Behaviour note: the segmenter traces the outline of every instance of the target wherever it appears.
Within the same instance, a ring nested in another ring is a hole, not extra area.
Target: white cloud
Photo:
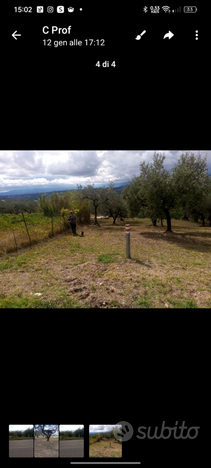
[[[60,425],[59,427],[59,431],[74,431],[78,429],[79,428],[84,428],[84,426],[82,425]]]
[[[35,426],[31,425],[9,425],[9,431],[24,431],[29,428],[33,428]]]
[[[89,433],[92,432],[97,432],[95,433],[102,432],[106,432],[111,431],[115,426],[116,428],[116,424],[112,424],[114,425],[90,425],[89,428]],[[117,427],[122,427],[119,425],[117,425]]]
[[[117,151],[106,150],[86,151],[0,151],[0,192],[15,188],[32,187],[41,188],[45,187],[62,186],[66,189],[70,185],[75,185],[80,184],[84,186],[90,184],[107,184],[111,181],[115,183],[128,182],[134,175],[138,176],[140,173],[140,163],[144,161],[148,163],[152,162],[153,157],[155,150],[131,150],[125,151],[121,150]],[[181,150],[157,150],[155,151],[165,155],[164,165],[169,170],[175,165],[181,154],[186,152]],[[210,174],[211,172],[211,151],[200,151],[200,153],[203,158],[207,155],[207,162]],[[190,150],[188,150],[198,156],[199,151]]]

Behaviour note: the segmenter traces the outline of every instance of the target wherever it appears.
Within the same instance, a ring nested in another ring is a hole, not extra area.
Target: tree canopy
[[[35,425],[34,428],[35,432],[35,436],[40,434],[41,433],[45,436],[47,437],[47,441],[49,441],[50,437],[55,433],[58,432],[58,425]]]
[[[209,199],[211,188],[211,182],[206,165],[206,157],[204,161],[199,154],[197,158],[194,154],[185,153],[181,155],[176,165],[171,171],[167,171],[164,166],[165,156],[155,152],[152,163],[148,163],[144,162],[140,163],[140,176],[134,177],[129,185],[123,190],[123,196],[129,207],[130,214],[137,216],[140,211],[144,211],[144,215],[150,217],[151,219],[160,217],[166,218],[167,222],[167,231],[171,231],[171,218],[173,214],[179,213],[181,209],[194,213],[201,214],[203,211],[209,213],[211,209]]]

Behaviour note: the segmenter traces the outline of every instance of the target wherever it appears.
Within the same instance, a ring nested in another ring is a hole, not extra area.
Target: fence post
[[[126,258],[130,258],[130,224],[126,224],[125,226],[126,232]]]

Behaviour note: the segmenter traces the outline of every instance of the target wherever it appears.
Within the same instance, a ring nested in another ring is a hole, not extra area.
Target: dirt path
[[[65,441],[60,441],[60,457],[84,457],[84,440],[67,440]]]
[[[11,441],[10,439],[9,444],[9,457],[33,457],[33,440],[17,440]]]
[[[41,458],[48,457],[58,457],[59,455],[59,442],[58,438],[56,439],[54,439],[50,438],[49,443],[46,439],[46,437],[43,441],[43,439],[36,438],[34,441],[34,456],[37,457]]]

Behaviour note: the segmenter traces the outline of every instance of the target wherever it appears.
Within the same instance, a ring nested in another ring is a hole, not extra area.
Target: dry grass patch
[[[108,458],[106,457],[113,458],[117,458],[122,457],[122,444],[119,444],[116,440],[112,439],[110,440],[112,441],[102,440],[101,440],[90,445],[89,448],[89,457],[96,458]]]
[[[30,302],[34,295],[40,292],[41,296],[35,296],[37,301],[55,304],[66,307],[68,303],[79,307],[108,308],[154,308],[165,307],[170,308],[179,307],[190,308],[211,306],[210,280],[211,268],[211,227],[202,228],[195,223],[172,220],[172,228],[175,234],[165,234],[165,227],[154,228],[148,220],[124,220],[131,224],[130,242],[131,246],[131,258],[126,260],[125,229],[120,222],[115,227],[111,220],[101,220],[101,227],[95,226],[83,227],[84,237],[77,236],[73,237],[70,233],[64,233],[45,242],[26,249],[21,252],[14,252],[0,257],[0,272],[1,288],[4,296],[0,296],[0,305],[5,307],[5,298],[15,301],[18,296],[26,299]]]

